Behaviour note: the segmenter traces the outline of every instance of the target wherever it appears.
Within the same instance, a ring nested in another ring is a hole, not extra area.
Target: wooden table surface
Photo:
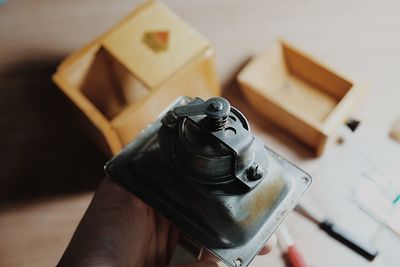
[[[381,252],[374,262],[370,263],[329,238],[314,225],[296,213],[288,217],[287,224],[301,250],[311,266],[400,266],[400,238],[378,224],[354,205],[351,196],[359,174],[366,167],[364,156],[372,155],[400,162],[400,145],[389,139],[388,134],[391,124],[400,113],[399,101],[400,97],[399,73],[400,55],[400,1],[320,1],[314,0],[292,1],[266,1],[262,0],[244,1],[177,1],[164,1],[190,24],[210,40],[216,48],[218,71],[227,97],[247,115],[255,132],[260,135],[266,144],[302,167],[314,177],[314,185],[304,200],[306,205],[330,217],[356,234],[373,241]],[[9,0],[0,5],[0,182],[0,266],[55,266],[91,198],[94,190],[102,177],[102,166],[106,160],[82,133],[66,100],[50,81],[50,76],[62,58],[84,45],[110,27],[131,10],[139,2],[124,0],[113,1],[99,0],[63,1],[36,0]],[[355,134],[350,134],[343,128],[338,132],[346,137],[343,145],[330,144],[325,154],[319,158],[313,158],[306,148],[280,130],[257,116],[245,102],[233,78],[242,65],[252,56],[260,52],[280,36],[347,76],[366,83],[370,89],[366,99],[353,115],[363,122]],[[251,266],[285,266],[278,248],[269,255],[257,258]]]

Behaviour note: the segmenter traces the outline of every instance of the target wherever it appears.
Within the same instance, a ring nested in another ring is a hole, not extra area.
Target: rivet
[[[247,169],[246,174],[247,178],[252,181],[254,181],[258,180],[263,177],[264,173],[264,171],[262,167],[258,165],[254,164]]]

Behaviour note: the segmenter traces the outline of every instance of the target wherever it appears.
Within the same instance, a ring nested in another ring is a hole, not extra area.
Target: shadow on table
[[[56,57],[40,60],[32,60],[16,63],[12,66],[0,72],[0,160],[1,164],[0,173],[0,199],[10,200],[38,196],[94,190],[103,176],[103,165],[106,160],[85,136],[72,112],[72,106],[51,81],[51,76],[54,72],[62,57]]]
[[[285,131],[263,117],[254,110],[252,108],[246,100],[241,90],[240,86],[236,80],[236,78],[241,69],[249,62],[250,58],[245,60],[233,74],[226,84],[223,85],[223,91],[222,95],[230,101],[232,105],[240,110],[244,114],[251,124],[255,124],[265,133],[275,139],[281,144],[287,147],[298,155],[303,158],[313,158],[314,156],[312,152],[304,145],[295,138]],[[269,145],[265,144],[267,146]]]

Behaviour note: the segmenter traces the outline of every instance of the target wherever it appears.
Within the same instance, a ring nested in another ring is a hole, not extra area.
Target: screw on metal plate
[[[110,163],[109,163],[105,165],[104,168],[106,172],[110,175],[114,175],[116,168],[114,164]]]
[[[246,171],[246,175],[249,180],[254,181],[258,180],[263,177],[264,173],[264,171],[261,166],[257,165],[253,164],[255,165],[250,166]]]
[[[239,267],[243,265],[243,260],[240,258],[236,258],[234,261],[234,263],[235,267]]]
[[[310,179],[309,177],[303,176],[301,179],[302,182],[306,184],[309,183]]]

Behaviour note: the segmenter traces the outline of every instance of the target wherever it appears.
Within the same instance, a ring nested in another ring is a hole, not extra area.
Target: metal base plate
[[[266,147],[265,148],[270,158],[284,171],[286,178],[290,180],[290,185],[287,192],[282,197],[277,200],[278,204],[270,212],[254,236],[242,245],[228,248],[213,248],[207,245],[207,238],[197,240],[192,236],[199,236],[197,231],[200,229],[191,228],[187,220],[179,218],[179,211],[152,192],[137,179],[132,175],[130,166],[133,157],[141,152],[146,151],[157,139],[157,133],[161,126],[161,117],[169,110],[174,107],[188,103],[192,99],[185,97],[181,97],[174,102],[160,117],[157,121],[150,125],[131,143],[127,146],[115,157],[106,165],[106,172],[117,182],[126,187],[135,194],[180,228],[190,237],[201,246],[205,247],[213,254],[219,258],[229,266],[235,267],[244,266],[248,266],[283,220],[288,213],[292,211],[311,183],[311,177],[306,173],[282,157]]]

